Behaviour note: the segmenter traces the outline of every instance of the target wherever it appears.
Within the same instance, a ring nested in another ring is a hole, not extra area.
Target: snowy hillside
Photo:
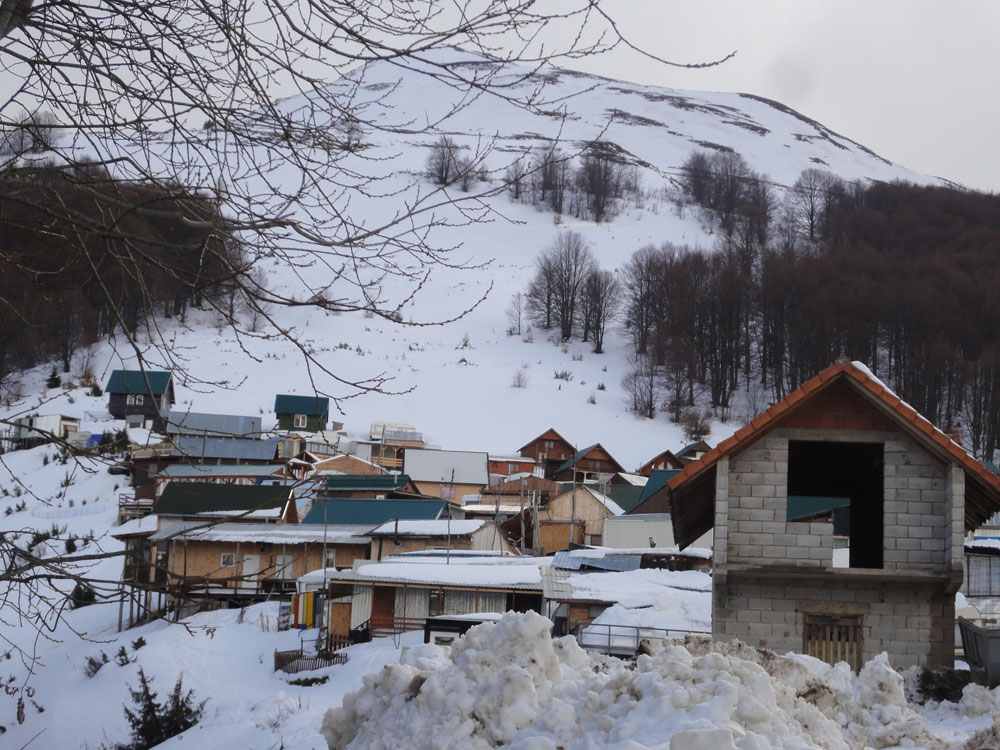
[[[425,217],[433,246],[450,249],[426,279],[418,262],[404,254],[378,262],[398,263],[414,276],[379,280],[371,267],[359,270],[382,309],[399,309],[401,323],[360,313],[330,314],[309,306],[272,307],[274,330],[234,332],[208,310],[191,310],[185,320],[157,319],[156,333],[137,342],[146,367],[176,371],[177,409],[258,416],[270,427],[275,393],[320,393],[340,399],[332,416],[358,437],[376,420],[411,423],[438,447],[509,454],[551,426],[580,447],[600,442],[627,470],[685,442],[681,429],[661,415],[650,421],[630,415],[620,381],[629,368],[629,341],[619,322],[609,333],[601,356],[579,341],[561,343],[551,331],[508,337],[507,305],[528,284],[536,255],[566,228],[583,234],[603,268],[615,269],[642,245],[670,242],[711,249],[716,238],[697,210],[677,201],[677,170],[693,148],[732,148],[778,185],[790,185],[804,168],[822,167],[846,179],[930,181],[777,104],[746,95],[679,91],[625,83],[567,71],[505,69],[451,50],[433,61],[466,76],[491,75],[523,96],[544,84],[533,112],[490,94],[455,102],[456,91],[435,78],[385,62],[356,72],[354,80],[331,84],[392,132],[362,132],[363,148],[344,165],[378,181],[363,194],[337,185],[355,220],[377,225],[434,192],[422,173],[432,143],[446,134],[485,169],[473,192],[495,192],[506,166],[521,154],[558,143],[570,155],[595,138],[614,143],[639,173],[642,194],[626,202],[612,221],[600,224],[537,210],[501,192],[466,206],[473,216],[444,201]],[[15,725],[15,698],[4,697],[0,719],[12,747],[92,747],[125,739],[127,728],[121,710],[141,665],[165,694],[179,674],[208,706],[203,723],[170,746],[191,739],[196,747],[325,747],[319,730],[323,715],[386,663],[398,661],[398,648],[392,642],[354,647],[349,664],[324,671],[327,685],[294,687],[271,670],[272,651],[297,645],[297,634],[272,632],[275,607],[203,614],[178,627],[155,624],[117,634],[117,605],[105,604],[68,612],[54,632],[40,631],[7,609],[0,613],[0,657],[9,696],[31,686],[26,723]],[[543,636],[536,623],[513,622],[466,641],[465,654],[482,650],[481,642],[493,638],[500,654],[521,631],[531,636],[518,669],[534,655],[545,662],[546,675],[485,673],[497,700],[489,709],[517,720],[522,748],[593,747],[577,732],[576,716],[587,715],[595,732],[608,736],[607,722],[630,707],[653,712],[646,690],[658,671],[667,675],[674,709],[649,717],[651,729],[615,740],[620,747],[656,747],[653,732],[714,727],[720,713],[737,706],[754,730],[741,740],[742,748],[846,746],[863,731],[898,732],[899,745],[928,735],[901,701],[897,676],[878,663],[872,669],[882,687],[836,673],[836,700],[820,714],[740,655],[658,653],[634,671],[614,660],[588,656]],[[102,464],[62,464],[52,446],[0,456],[0,529],[22,531],[25,543],[37,529],[88,538],[77,547],[88,555],[122,550],[109,536],[124,478],[109,475]],[[402,733],[404,747],[411,726],[430,737],[427,716],[467,683],[456,652],[426,651],[368,681],[329,730],[365,748],[367,733]],[[112,369],[136,366],[137,352],[120,339],[78,352],[61,388],[44,387],[52,362],[21,374],[12,399],[0,406],[0,418],[56,413],[83,417],[83,431],[122,427],[101,419],[107,401],[76,384],[88,368],[102,386]],[[267,287],[296,300],[357,295],[357,287],[344,286],[338,258],[299,253],[290,238],[289,257],[268,259],[261,268]],[[295,190],[293,170],[279,162],[262,181],[233,186],[247,195]],[[981,696],[957,738],[988,725],[994,699]],[[536,705],[507,705],[506,682],[541,681],[533,686]],[[117,558],[95,560],[92,575],[112,586],[122,571]],[[384,724],[360,728],[357,714],[367,704],[386,703]],[[123,647],[130,662],[105,664],[92,678],[83,673],[87,657],[113,656]],[[427,682],[412,708],[400,697],[418,674]],[[290,117],[313,117],[301,96],[281,103]],[[738,407],[728,425],[715,424],[712,444],[744,423]],[[691,605],[660,613],[704,627]],[[385,377],[384,393],[365,393],[352,386]],[[941,708],[940,721],[959,723],[964,706]],[[676,713],[708,696],[704,714],[683,717]],[[804,682],[818,665],[786,664]],[[36,664],[20,662],[15,646],[39,657]],[[883,713],[859,705],[868,699],[887,704]],[[43,592],[71,585],[37,581]],[[525,388],[511,387],[518,371],[525,375]],[[325,217],[333,237],[338,217]],[[56,613],[26,610],[44,619]]]
[[[172,345],[169,358],[155,346],[143,349],[149,368],[183,367],[177,394],[179,408],[263,416],[267,428],[275,393],[321,393],[343,398],[359,392],[341,381],[360,382],[385,376],[388,395],[368,393],[337,403],[341,413],[333,415],[351,434],[364,435],[374,419],[413,423],[431,443],[448,448],[510,453],[550,426],[581,447],[600,441],[627,469],[635,468],[654,454],[683,444],[681,432],[662,418],[649,422],[629,416],[620,382],[627,369],[628,346],[619,323],[609,332],[605,354],[593,356],[587,343],[554,343],[551,332],[533,331],[533,342],[507,336],[506,308],[513,293],[525,289],[536,255],[566,228],[583,234],[603,268],[615,269],[643,245],[667,242],[712,249],[715,239],[695,208],[675,205],[677,169],[693,148],[732,148],[778,185],[790,185],[804,168],[821,167],[848,179],[928,181],[783,106],[745,95],[681,91],[634,85],[562,70],[543,69],[525,78],[523,68],[501,68],[453,50],[435,53],[434,62],[467,77],[488,75],[522,98],[543,84],[535,111],[526,111],[491,93],[456,101],[456,91],[435,78],[385,62],[356,71],[355,80],[336,83],[364,114],[395,132],[363,133],[365,147],[343,165],[378,181],[362,195],[340,188],[355,220],[377,224],[434,191],[422,174],[431,144],[445,133],[493,177],[473,186],[472,193],[495,190],[506,166],[518,155],[558,143],[570,155],[595,138],[615,143],[639,169],[641,197],[627,202],[611,222],[599,224],[540,211],[502,194],[474,203],[474,221],[447,203],[434,210],[429,244],[450,250],[426,281],[415,260],[395,256],[378,262],[401,263],[415,278],[390,277],[367,289],[385,310],[398,308],[403,323],[355,314],[332,315],[306,307],[273,308],[274,323],[288,335],[274,340],[256,332],[237,337],[210,313],[189,315],[184,326],[173,320],[158,320],[158,342]],[[332,299],[358,294],[356,288],[344,285],[339,258],[290,252],[298,261],[275,260],[262,266],[269,288],[300,301],[318,293]],[[0,411],[4,417],[53,412],[80,414],[82,406],[41,387],[48,367],[23,374],[19,398]],[[135,353],[122,341],[94,346],[88,361],[102,383],[112,368],[135,366]],[[271,186],[258,182],[240,187],[248,195],[288,185],[298,174],[280,163],[267,172]],[[296,97],[281,103],[291,117],[315,117],[306,98]],[[519,369],[526,373],[527,387],[515,390],[510,384]],[[306,365],[299,347],[312,354],[320,367]],[[472,307],[466,315],[445,325],[410,326],[451,320]],[[572,381],[554,379],[555,371],[570,371]],[[446,196],[462,199],[469,196],[450,187]],[[325,217],[333,237],[338,217]],[[415,136],[417,126],[430,122],[434,127]],[[715,440],[738,425],[719,427]],[[79,353],[77,374],[84,369],[85,353]],[[363,278],[374,279],[375,271],[362,267]]]

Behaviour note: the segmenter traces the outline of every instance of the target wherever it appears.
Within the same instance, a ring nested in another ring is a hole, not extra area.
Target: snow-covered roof
[[[619,603],[627,607],[640,607],[653,606],[666,589],[710,593],[712,589],[712,580],[709,574],[697,571],[671,571],[663,569],[636,569],[638,570],[571,574],[563,580],[567,587],[566,593],[558,598],[563,599]]]
[[[585,487],[585,489],[601,503],[611,514],[617,516],[622,515],[626,512],[610,497],[594,490],[589,487]]]
[[[551,558],[545,557],[540,558],[508,556],[479,556],[473,557],[456,555],[448,559],[440,557],[408,557],[404,560],[396,557],[377,562],[356,560],[352,571],[328,569],[310,572],[298,579],[300,583],[306,584],[324,580],[371,583],[380,582],[455,586],[485,588],[511,588],[541,590],[541,578],[540,569],[551,565]]]
[[[480,519],[478,520],[410,520],[390,521],[382,524],[369,532],[373,535],[428,536],[445,536],[449,534],[456,536],[468,535],[474,533],[490,522]]]
[[[366,544],[370,542],[370,538],[355,534],[357,531],[325,529],[321,526],[303,526],[296,524],[275,524],[221,523],[208,526],[195,522],[183,522],[170,525],[150,538],[154,541],[172,538],[210,542],[235,542],[289,544]]]
[[[126,537],[150,534],[156,531],[158,524],[158,517],[155,515],[148,515],[143,517],[131,519],[117,528],[112,530],[110,534],[112,537],[121,539]]]
[[[648,481],[649,477],[639,474],[620,472],[617,474],[628,483],[635,486],[645,486]]]

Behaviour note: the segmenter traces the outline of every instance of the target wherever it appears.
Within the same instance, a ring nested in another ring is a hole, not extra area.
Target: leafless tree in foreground
[[[531,70],[630,45],[596,0],[563,3],[550,13],[533,0],[438,3],[433,0],[304,0],[292,4],[261,0],[180,0],[170,3],[100,0],[91,3],[0,0],[0,68],[16,86],[0,104],[0,130],[11,134],[49,114],[44,165],[10,147],[0,154],[0,198],[20,206],[28,220],[53,221],[78,268],[101,269],[93,289],[109,312],[107,335],[142,367],[167,367],[195,384],[200,376],[158,325],[165,302],[148,294],[152,282],[187,286],[199,303],[215,307],[240,340],[263,336],[284,337],[301,352],[316,390],[336,398],[387,387],[384,375],[361,379],[331,371],[275,320],[275,309],[304,306],[334,313],[360,311],[398,320],[400,308],[422,290],[433,267],[452,262],[436,231],[448,224],[479,221],[491,210],[481,198],[508,188],[501,180],[480,192],[456,197],[446,184],[428,190],[418,182],[376,177],[391,154],[366,147],[380,138],[439,138],[451,117],[479,97],[493,97],[533,112],[554,109]],[[90,582],[89,555],[31,553],[14,534],[0,537],[2,615],[45,636],[66,605],[48,581]],[[382,105],[403,76],[412,73],[452,89],[454,104],[430,121],[414,122]],[[0,265],[30,279],[68,271],[61,266],[39,268],[31,255],[11,255],[1,246]],[[278,292],[258,273],[263,264],[282,264],[300,279],[298,288]],[[135,231],[136,224],[164,219],[184,230],[184,238]],[[116,286],[99,283],[107,277],[136,281],[139,298],[123,308]],[[192,257],[214,269],[210,289],[202,289],[203,277],[190,278]],[[358,206],[371,201],[389,206],[380,219],[363,218]],[[505,75],[500,65],[482,65],[482,58],[525,65],[523,76]],[[0,295],[0,310],[16,319],[24,316],[18,300]],[[376,62],[397,70],[396,80],[372,80]],[[204,205],[212,210],[163,209]],[[56,619],[34,618],[43,609]]]

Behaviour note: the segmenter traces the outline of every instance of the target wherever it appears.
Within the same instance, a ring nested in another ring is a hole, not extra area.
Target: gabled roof
[[[890,390],[862,364],[843,359],[825,369],[706,453],[669,479],[665,487],[649,497],[633,511],[640,514],[646,504],[657,505],[648,512],[669,507],[673,515],[675,538],[682,549],[711,528],[715,508],[704,507],[714,496],[714,475],[716,465],[720,458],[738,453],[801,411],[802,407],[835,384],[843,384],[862,398],[889,422],[942,461],[954,463],[962,467],[966,474],[965,525],[967,529],[975,529],[1000,508],[1000,479],[958,444]],[[691,494],[695,499],[688,503],[682,502],[681,494]],[[663,496],[674,492],[674,503]]]
[[[661,470],[653,470],[650,475],[649,480],[643,488],[639,499],[639,503],[643,502],[649,497],[664,487],[671,478],[679,473],[680,469],[663,469]]]
[[[447,504],[445,500],[431,499],[366,499],[336,498],[334,499],[317,499],[301,523],[354,525],[365,526],[369,529],[394,519],[438,519]]]
[[[609,484],[604,487],[606,496],[608,496],[626,513],[639,504],[644,487],[630,484]]]
[[[325,488],[328,492],[357,491],[397,491],[404,490],[410,483],[410,476],[403,474],[382,474],[380,475],[330,475],[326,477]]]
[[[653,470],[652,465],[662,460],[666,460],[670,466],[679,469],[684,465],[678,456],[668,449],[663,451],[652,458],[645,463],[638,469],[637,473],[642,474],[648,469]],[[685,449],[689,448],[691,446],[686,446]]]
[[[329,414],[329,399],[325,397],[280,394],[275,397],[274,410],[276,414],[302,414],[310,416],[321,416]]]
[[[693,452],[706,452],[710,450],[710,446],[703,440],[699,440],[686,445],[674,455],[678,458],[682,458]]]
[[[573,444],[562,436],[553,428],[549,428],[517,450],[522,451],[527,448],[533,443],[541,439],[551,439],[545,436],[550,434],[572,448]]]
[[[625,473],[624,469],[599,442],[576,452],[573,457],[562,464],[555,472],[557,474],[570,468],[585,458],[588,453],[597,448],[601,449],[608,457],[612,464],[616,467],[615,471]]]
[[[171,385],[172,374],[166,371],[136,370],[113,370],[104,391],[110,394],[149,394],[155,396],[162,396]]]
[[[284,508],[292,496],[291,487],[223,484],[186,482],[169,482],[154,505],[154,512],[158,515],[190,515],[200,513],[234,513],[264,510],[278,510]]]

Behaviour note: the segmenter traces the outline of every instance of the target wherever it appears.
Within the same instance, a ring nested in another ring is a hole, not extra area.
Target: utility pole
[[[451,501],[454,496],[454,467],[451,472],[450,489],[450,499],[446,501],[447,505],[447,539],[446,560],[446,564],[450,564],[451,540],[450,524],[452,512]]]
[[[520,520],[520,551],[523,556],[525,548],[525,533],[524,510],[524,492],[525,480],[523,477],[520,482],[519,496],[520,504],[520,510],[519,514]]]

